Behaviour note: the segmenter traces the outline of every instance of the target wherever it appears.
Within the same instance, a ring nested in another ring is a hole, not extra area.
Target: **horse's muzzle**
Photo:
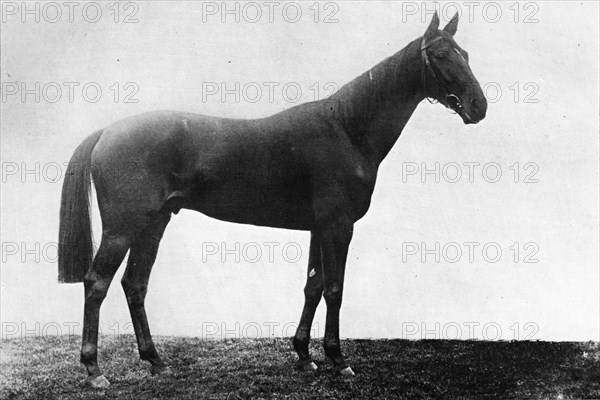
[[[452,105],[452,99],[448,99],[448,106],[456,111],[460,115],[463,120],[464,124],[476,124],[485,118],[487,109],[487,102],[484,96],[480,98],[477,97],[472,99],[469,103],[465,104],[461,104],[457,98],[458,104],[456,110]]]

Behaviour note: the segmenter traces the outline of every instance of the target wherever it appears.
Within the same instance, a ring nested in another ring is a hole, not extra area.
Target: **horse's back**
[[[135,151],[143,151],[144,148],[152,147],[184,129],[190,120],[211,122],[217,119],[212,117],[189,113],[173,111],[157,111],[137,115],[120,120],[104,128],[102,136],[95,148],[92,158],[99,161],[106,157],[121,150]]]

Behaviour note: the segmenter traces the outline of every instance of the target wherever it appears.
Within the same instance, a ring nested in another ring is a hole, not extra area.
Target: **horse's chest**
[[[355,219],[357,220],[363,217],[369,208],[372,194],[374,190],[376,179],[376,169],[364,164],[359,164],[350,170],[346,180],[346,191],[353,213]]]
[[[353,182],[358,185],[362,185],[366,186],[373,185],[375,181],[374,171],[370,168],[364,164],[357,164],[351,172],[350,177]]]
[[[353,164],[351,168],[346,168],[346,181],[350,189],[367,192],[371,193],[373,191],[376,179],[377,169],[372,165],[366,162],[358,162]]]

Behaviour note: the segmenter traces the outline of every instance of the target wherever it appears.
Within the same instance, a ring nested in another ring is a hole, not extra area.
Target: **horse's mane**
[[[410,52],[411,46],[416,45],[420,40],[415,40],[395,54],[387,58],[343,86],[338,91],[328,98],[324,100],[327,105],[331,104],[336,110],[336,118],[342,122],[345,127],[360,127],[363,121],[369,121],[385,100],[398,96],[415,82],[408,82],[407,66],[405,62],[406,54]],[[359,132],[349,132],[353,138]]]

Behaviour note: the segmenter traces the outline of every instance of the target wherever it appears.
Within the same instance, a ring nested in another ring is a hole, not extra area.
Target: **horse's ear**
[[[443,30],[453,36],[454,36],[457,31],[457,26],[459,19],[459,14],[457,11],[456,13],[450,21],[444,28]]]
[[[436,10],[435,12],[424,36],[427,38],[431,37],[437,34],[437,33],[439,26],[440,21]]]

